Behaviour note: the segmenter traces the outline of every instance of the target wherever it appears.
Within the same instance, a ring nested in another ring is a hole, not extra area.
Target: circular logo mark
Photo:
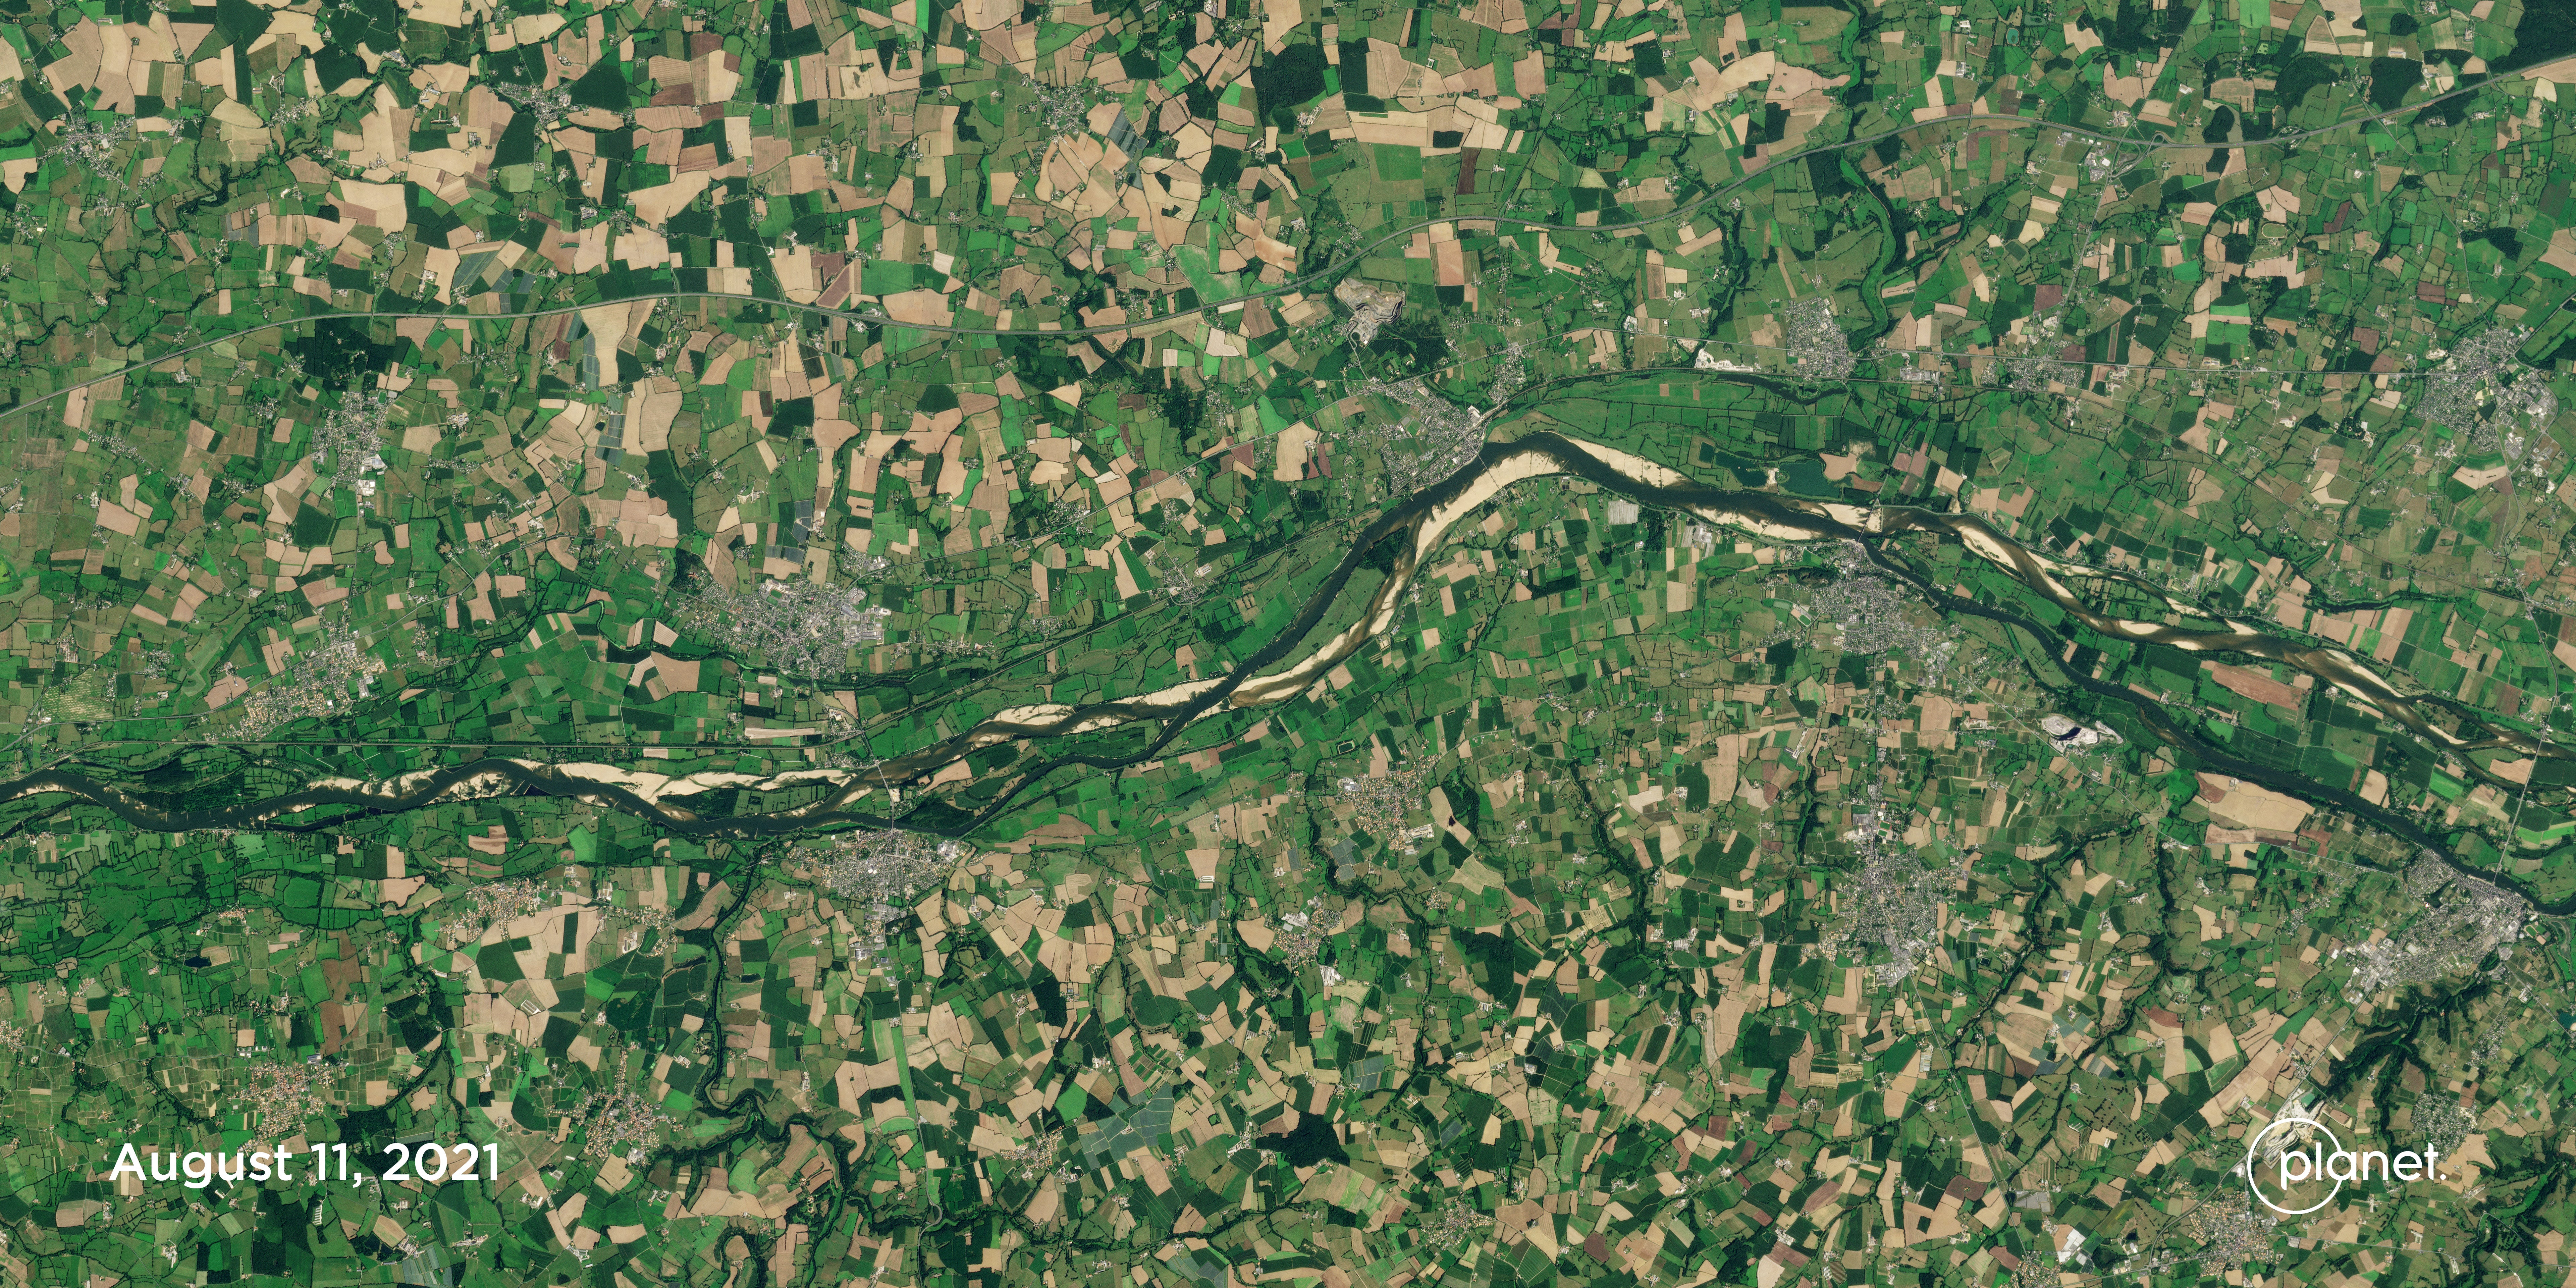
[[[2281,1207],[2262,1194],[2258,1180],[2255,1159],[2263,1141],[2274,1130],[2287,1126],[2304,1125],[2314,1127],[2333,1143],[2335,1152],[2342,1153],[2340,1141],[2329,1128],[2315,1119],[2301,1115],[2287,1115],[2276,1119],[2255,1135],[2250,1142],[2242,1168],[2251,1194],[2266,1207],[2281,1215],[2292,1216],[2312,1213],[2331,1203],[2340,1190],[2342,1179],[2334,1179],[2333,1187],[2325,1198],[2307,1207],[2294,1210]]]

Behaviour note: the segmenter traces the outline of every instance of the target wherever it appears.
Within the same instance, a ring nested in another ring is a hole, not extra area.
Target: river
[[[669,777],[595,763],[554,764],[493,757],[372,783],[338,778],[268,800],[201,810],[164,808],[152,797],[64,771],[44,771],[0,784],[0,803],[59,792],[93,801],[135,826],[166,831],[239,826],[327,827],[353,810],[379,814],[454,799],[527,791],[575,797],[648,818],[681,834],[766,837],[856,823],[962,836],[1010,807],[1018,795],[1058,769],[1079,766],[1112,771],[1151,759],[1198,718],[1276,704],[1304,692],[1391,627],[1404,592],[1455,524],[1516,483],[1547,477],[1578,477],[1637,501],[1779,541],[1849,540],[1942,609],[1993,620],[2046,641],[2061,633],[2018,614],[1948,593],[1886,555],[1890,538],[1920,531],[1953,541],[2085,626],[2110,638],[2261,659],[2298,669],[2453,753],[2499,748],[2532,757],[2566,758],[2572,754],[2519,730],[2498,727],[2456,700],[2403,687],[2346,650],[2285,640],[2245,621],[2220,618],[2219,630],[2109,617],[2085,605],[2064,582],[2081,571],[2025,547],[1975,515],[1893,506],[1869,507],[1712,486],[1630,453],[1550,432],[1486,444],[1476,460],[1368,524],[1290,624],[1228,674],[1125,699],[1082,705],[1029,705],[1005,710],[963,732],[865,770],[806,769],[774,776],[722,773]],[[2546,912],[2576,911],[2576,896],[2546,903],[2509,876],[2467,866],[2412,820],[2347,791],[2237,757],[2184,730],[2154,697],[2060,668],[2064,686],[2131,705],[2154,735],[2213,769],[2357,817],[2438,855],[2464,873],[2513,888]],[[1112,756],[1058,754],[1008,768],[1009,781],[972,814],[923,799],[943,771],[954,782],[968,754],[1010,741],[1028,745],[1142,723],[1157,726],[1144,746]],[[799,787],[827,787],[822,797],[804,806],[755,816],[703,816],[680,802],[709,791]],[[1304,649],[1359,571],[1375,562],[1388,570],[1347,627]],[[2459,732],[2426,717],[2429,709],[2467,728]],[[908,792],[911,810],[892,804]]]

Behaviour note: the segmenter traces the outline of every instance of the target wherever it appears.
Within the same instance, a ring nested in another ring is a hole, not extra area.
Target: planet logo
[[[2334,1201],[2345,1183],[2394,1180],[2409,1182],[2434,1177],[2438,1151],[2346,1151],[2331,1129],[2311,1116],[2286,1112],[2256,1133],[2249,1143],[2241,1171],[2253,1196],[2267,1208],[2284,1217],[2314,1213]],[[2263,1148],[2277,1133],[2289,1136],[2269,1159],[2262,1156]],[[2314,1129],[2302,1149],[2295,1140],[2299,1128]]]

